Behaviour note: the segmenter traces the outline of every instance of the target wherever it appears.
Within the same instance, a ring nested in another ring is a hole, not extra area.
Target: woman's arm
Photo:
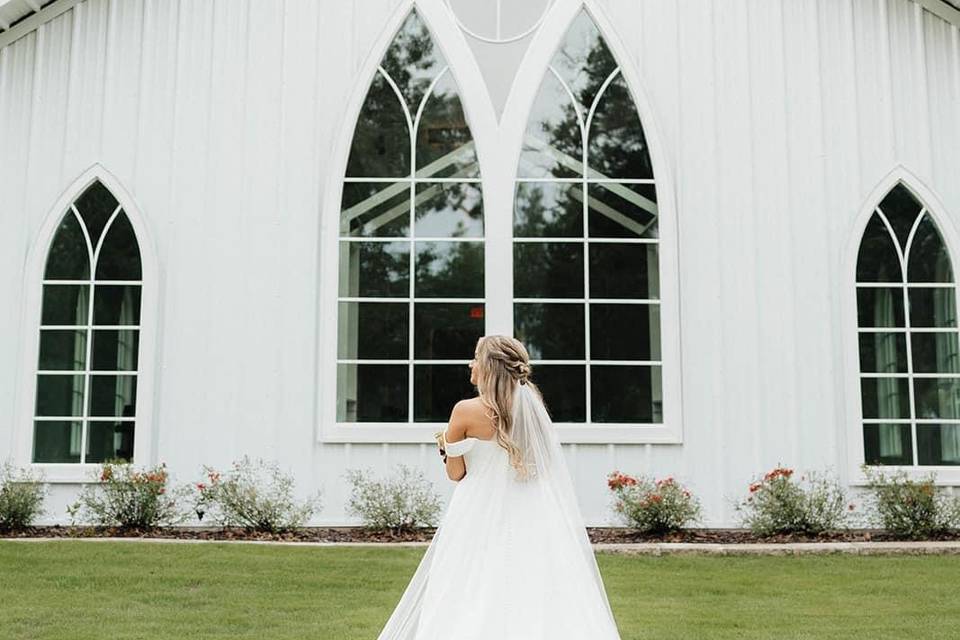
[[[446,438],[447,442],[458,442],[466,438],[466,433],[468,421],[468,413],[461,400],[456,404],[452,411],[448,426],[446,430]],[[452,456],[448,455],[445,462],[447,475],[451,480],[458,481],[465,477],[466,471],[463,456]]]

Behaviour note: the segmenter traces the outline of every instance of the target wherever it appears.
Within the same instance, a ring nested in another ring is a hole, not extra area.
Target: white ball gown
[[[517,383],[513,400],[513,440],[521,449],[534,478],[518,481],[506,450],[493,441],[470,438],[447,445],[447,455],[463,455],[467,474],[457,483],[435,535],[398,604],[377,639],[382,640],[619,640],[619,635],[593,551],[585,529],[561,449],[548,414],[537,394],[527,385]]]

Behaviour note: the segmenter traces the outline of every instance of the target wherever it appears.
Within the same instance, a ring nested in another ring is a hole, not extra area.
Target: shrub
[[[932,472],[919,481],[911,480],[904,469],[889,475],[862,463],[861,468],[870,483],[867,499],[870,504],[874,522],[896,537],[915,539],[928,537],[960,526],[960,497],[953,497],[937,491],[935,484],[935,476]]]
[[[689,522],[699,519],[701,510],[699,502],[691,493],[670,476],[656,481],[646,476],[635,477],[615,471],[608,475],[607,483],[614,496],[613,510],[630,526],[643,532],[656,533],[663,533],[680,529]]]
[[[211,510],[215,519],[221,526],[236,526],[255,531],[275,533],[299,527],[305,524],[315,512],[321,508],[321,496],[319,492],[298,503],[294,496],[294,478],[290,475],[283,473],[276,462],[268,462],[258,458],[254,461],[245,455],[241,460],[234,462],[230,470],[222,474],[213,468],[203,467],[208,481],[195,484],[197,498],[195,505],[197,515],[200,520]]]
[[[84,486],[76,501],[66,509],[74,521],[79,519],[101,526],[117,526],[127,529],[149,529],[162,524],[175,524],[185,519],[178,506],[178,500],[183,497],[185,488],[174,490],[168,487],[168,475],[164,463],[139,472],[130,462],[110,461],[102,464],[99,474],[95,476],[96,483]]]
[[[420,471],[416,471],[402,464],[398,464],[395,475],[387,480],[370,479],[368,471],[348,470],[346,476],[352,487],[348,508],[349,512],[360,517],[367,528],[381,531],[390,530],[399,533],[412,530],[417,527],[434,525],[441,510],[441,503],[431,484]]]
[[[779,466],[764,475],[762,479],[749,485],[749,497],[735,505],[735,509],[741,513],[743,523],[756,535],[767,536],[782,533],[818,534],[841,526],[846,520],[846,511],[853,508],[852,504],[848,505],[846,495],[836,479],[828,477],[825,473],[813,472],[800,476],[807,483],[805,488],[793,479],[794,470]]]
[[[6,462],[0,469],[0,529],[21,529],[30,525],[36,517],[44,513],[42,506],[47,491],[42,475],[27,470],[17,469],[10,462]]]

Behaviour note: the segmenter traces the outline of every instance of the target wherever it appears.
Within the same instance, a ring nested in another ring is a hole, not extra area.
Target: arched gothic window
[[[658,208],[652,163],[638,111],[617,62],[590,16],[582,10],[570,27],[545,74],[528,121],[517,176],[514,219],[514,334],[529,347],[537,381],[550,399],[555,421],[561,422],[622,423],[662,423],[662,363],[661,359]]]
[[[43,284],[32,460],[37,463],[96,463],[116,458],[132,460],[135,428],[142,274],[140,251],[134,229],[114,195],[97,180],[72,204],[59,225],[47,255]]]
[[[470,128],[467,123],[454,78],[426,26],[416,12],[409,13],[375,73],[357,122],[344,181],[339,227],[337,422],[445,422],[451,406],[471,393],[466,367],[478,338],[484,333],[484,221],[479,169]]]
[[[867,225],[861,241],[856,268],[857,313],[864,450],[866,464],[921,465],[960,465],[960,362],[954,277],[949,253],[934,219],[909,189],[899,182],[876,208]]]

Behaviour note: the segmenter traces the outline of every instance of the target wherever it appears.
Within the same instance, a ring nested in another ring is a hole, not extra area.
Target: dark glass
[[[86,348],[87,330],[40,330],[39,370],[84,370],[86,362]]]
[[[343,297],[409,297],[410,247],[409,242],[340,242],[339,295]]]
[[[866,373],[907,373],[906,333],[888,333],[870,332],[859,334],[860,371]]]
[[[548,70],[545,74],[530,114],[522,145],[518,174],[522,178],[567,178],[583,176],[583,144],[577,110],[560,81]]]
[[[514,303],[514,336],[527,347],[530,358],[535,360],[552,359],[583,359],[585,355],[584,305],[580,303]]]
[[[131,417],[135,416],[137,379],[135,375],[90,375],[90,398],[89,416]]]
[[[591,421],[597,423],[622,423],[626,422],[649,423],[662,423],[662,394],[661,367],[655,366],[591,365]]]
[[[861,382],[861,389],[862,411],[863,418],[872,419],[901,419],[910,418],[910,399],[907,378],[872,378],[862,377]]]
[[[396,35],[380,64],[395,82],[404,98],[412,118],[416,113],[431,83],[447,65],[439,49],[435,46],[428,29],[415,11],[411,11]]]
[[[352,364],[338,364],[338,385],[337,420],[341,422],[406,422],[408,418],[408,390],[409,378],[408,365]]]
[[[346,172],[346,177],[369,177],[392,178],[410,177],[411,169],[410,131],[401,101],[379,69],[372,80],[356,124]]]
[[[586,398],[585,365],[551,365],[539,363],[532,366],[531,379],[541,390],[549,414],[553,422],[566,422],[581,423],[586,421]]]
[[[141,285],[104,285],[96,284],[94,292],[94,303],[93,324],[98,325],[140,325]]]
[[[957,334],[953,332],[911,332],[913,371],[917,373],[960,373],[960,347]]]
[[[582,242],[514,242],[514,296],[518,298],[542,298],[546,297],[565,298],[582,298],[584,294],[583,247]]]
[[[618,74],[605,90],[595,110],[588,136],[588,174],[590,178],[603,178],[650,179],[654,177],[648,146],[637,109],[622,74]]]
[[[409,355],[408,345],[409,337],[409,303],[353,302],[339,302],[338,348],[338,357],[346,359],[407,359]]]
[[[871,217],[866,228],[859,248],[856,278],[858,282],[902,282],[903,276],[894,239],[878,214],[874,213]]]
[[[79,463],[82,432],[82,423],[78,421],[35,421],[32,459],[33,463]]]
[[[408,235],[410,222],[410,184],[380,182],[372,183],[346,182],[343,186],[342,207],[340,222],[340,236],[363,237],[403,237]]]
[[[111,192],[99,181],[95,181],[75,202],[74,205],[84,222],[87,229],[92,247],[96,247],[105,226],[110,217],[118,206],[118,202]]]
[[[83,416],[84,375],[51,375],[39,374],[37,378],[37,383],[35,415],[45,417]]]
[[[922,208],[921,204],[902,183],[898,183],[880,203],[879,208],[888,219],[900,243],[901,251],[905,251],[906,243],[910,231],[916,219]]]
[[[92,369],[103,371],[137,371],[138,367],[139,335],[139,330],[133,329],[129,330],[95,330],[93,334],[92,355]]]
[[[416,139],[416,176],[422,178],[451,177],[479,178],[479,166],[470,130],[467,123],[456,84],[448,69],[436,83],[420,117]]]
[[[950,257],[941,235],[930,215],[926,213],[919,224],[911,245],[908,258],[908,274],[910,282],[917,283],[942,282],[946,283],[954,281]]]
[[[864,328],[904,327],[904,316],[903,293],[902,288],[877,288],[857,287],[857,296],[858,326]]]
[[[918,465],[960,465],[960,424],[917,424]]]
[[[483,304],[465,303],[418,303],[414,307],[414,357],[418,359],[470,359],[474,352],[477,341],[484,333],[484,308]]]
[[[131,461],[133,457],[134,429],[134,421],[95,421],[88,421],[88,435],[85,461],[91,463],[101,463],[113,459]]]
[[[76,326],[88,324],[88,300],[90,287],[86,285],[43,285],[43,295],[41,319],[42,325],[59,325]]]
[[[960,405],[957,401],[960,396],[960,379],[954,378],[913,378],[914,394],[916,405],[916,419],[960,419]]]
[[[658,245],[643,243],[618,244],[605,242],[589,244],[590,272],[590,297],[597,298],[640,299],[659,299],[659,276]]]
[[[589,204],[588,232],[591,237],[612,237],[657,238],[659,233],[658,226],[658,209],[656,191],[654,184],[628,184],[606,183],[588,185]]]
[[[460,365],[414,365],[414,422],[447,422],[451,415],[452,408],[458,401],[475,396],[474,386],[469,382],[470,372],[466,364]]]
[[[484,233],[482,197],[480,184],[462,183],[419,183],[417,187],[417,203],[415,211],[415,235],[421,237],[482,237]]]
[[[661,360],[660,341],[661,330],[660,323],[659,304],[596,304],[592,303],[588,306],[590,310],[591,360]]]
[[[584,232],[583,225],[583,184],[560,182],[519,182],[516,187],[515,211],[513,231],[515,237],[582,237]]]
[[[942,288],[908,288],[909,298],[911,327],[929,327],[944,328],[957,326],[955,293],[953,286]]]
[[[56,232],[48,253],[44,278],[49,279],[72,280],[85,280],[90,278],[90,257],[86,241],[79,222],[71,209],[67,211]]]
[[[435,242],[416,242],[416,271],[415,297],[437,297],[480,298],[484,297],[484,258],[483,243],[479,241],[439,241]]]
[[[138,243],[134,230],[125,213],[121,211],[111,224],[104,239],[97,261],[96,277],[100,280],[140,280],[142,276],[141,261]]]
[[[869,465],[913,465],[910,424],[863,424],[865,463]]]

